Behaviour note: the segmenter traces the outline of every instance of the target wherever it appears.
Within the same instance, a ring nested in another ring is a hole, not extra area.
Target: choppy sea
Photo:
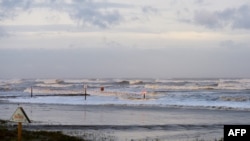
[[[139,106],[149,106],[172,107],[181,107],[199,109],[213,109],[250,111],[250,79],[222,79],[218,78],[210,79],[124,79],[109,78],[105,79],[0,79],[0,100],[16,103],[38,103],[55,104],[78,105],[116,105]],[[84,94],[85,92],[84,87],[89,95],[85,99]],[[101,87],[103,87],[104,91],[101,91]]]

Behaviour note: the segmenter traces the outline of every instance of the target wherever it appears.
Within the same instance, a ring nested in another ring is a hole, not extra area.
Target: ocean
[[[218,78],[210,79],[126,79],[116,78],[98,79],[92,78],[94,79],[0,79],[0,100],[16,103],[60,104],[71,105],[116,105],[133,106],[174,107],[198,109],[214,109],[229,110],[250,111],[250,79],[222,79]],[[84,87],[88,95],[85,101],[84,92],[85,94]],[[103,91],[101,91],[101,87],[103,87]],[[31,95],[31,90],[32,92],[32,98]]]

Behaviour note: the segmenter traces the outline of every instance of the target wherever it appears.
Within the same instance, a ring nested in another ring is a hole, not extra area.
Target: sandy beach
[[[31,125],[26,123],[23,127],[29,130],[45,130],[62,131],[66,134],[83,137],[93,140],[161,140],[186,141],[199,139],[212,140],[223,137],[223,125],[228,124],[249,124],[250,122],[249,115],[250,117],[250,112],[243,111],[223,110],[194,109],[186,108],[157,107],[151,106],[137,106],[91,105],[70,105],[48,104],[21,104],[11,103],[4,101],[0,101],[0,111],[1,109],[0,119],[8,120],[18,106],[23,107],[26,113],[32,121]]]

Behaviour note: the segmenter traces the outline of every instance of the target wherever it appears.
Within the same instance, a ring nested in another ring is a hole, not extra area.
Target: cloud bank
[[[105,2],[97,2],[90,0],[76,0],[68,1],[46,0],[42,1],[26,0],[3,0],[1,1],[0,2],[0,21],[2,20],[15,18],[20,13],[23,11],[33,10],[36,8],[43,8],[51,10],[55,10],[59,12],[64,12],[68,14],[77,24],[86,25],[90,25],[95,26],[101,28],[107,28],[113,25],[119,24],[122,19],[123,19],[121,15],[118,10],[115,9],[118,8],[127,7],[127,5]]]
[[[250,5],[246,4],[236,8],[231,8],[225,9],[221,11],[214,11],[202,10],[198,10],[194,12],[194,20],[193,18],[194,23],[209,28],[213,29],[216,28],[230,27],[234,29],[244,29],[249,30],[250,28]]]

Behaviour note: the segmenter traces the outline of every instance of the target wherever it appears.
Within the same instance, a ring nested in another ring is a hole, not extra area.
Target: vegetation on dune
[[[27,141],[84,141],[84,140],[79,138],[66,135],[65,135],[60,132],[56,132],[40,131],[31,131],[23,130],[22,133],[22,140]],[[6,127],[6,122],[1,120],[0,123],[0,137],[1,141],[16,141],[17,139],[17,129],[8,129],[7,125]]]
[[[23,130],[22,133],[22,140],[25,141],[84,141],[86,140],[77,137],[71,136],[66,135],[61,132],[57,131],[58,132],[46,131],[31,131]],[[17,129],[12,129],[8,126],[6,121],[0,120],[0,137],[1,141],[17,141]],[[206,141],[208,140],[197,139],[194,141]],[[223,141],[223,138],[218,140],[216,139],[212,140],[214,141]],[[104,140],[106,140],[106,138],[101,139]],[[161,139],[157,139],[155,140],[159,140]]]

